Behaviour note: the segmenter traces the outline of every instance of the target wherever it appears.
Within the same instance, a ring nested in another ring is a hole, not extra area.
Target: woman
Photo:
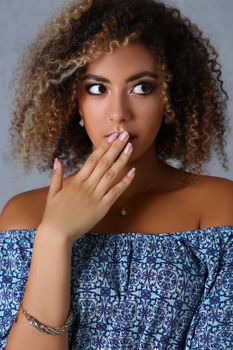
[[[13,124],[14,154],[19,154],[27,167],[35,156],[40,170],[51,169],[55,158],[50,186],[22,193],[9,200],[2,211],[0,222],[1,238],[1,344],[8,350],[33,349],[131,349],[231,349],[233,345],[232,271],[233,213],[233,181],[200,174],[214,146],[225,169],[227,161],[224,148],[226,125],[225,103],[228,97],[222,86],[221,74],[216,52],[194,24],[181,16],[178,10],[151,0],[83,0],[69,3],[49,21],[32,44],[24,57],[17,93]],[[181,162],[177,169],[167,162],[172,156]],[[64,179],[64,170],[72,173]]]

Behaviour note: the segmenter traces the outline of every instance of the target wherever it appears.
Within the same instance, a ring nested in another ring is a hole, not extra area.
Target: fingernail
[[[120,141],[125,141],[129,138],[129,134],[127,132],[123,132],[120,136],[120,138],[119,136]]]
[[[59,161],[58,158],[55,158],[54,163],[54,170],[56,170],[57,169],[59,165]]]
[[[132,149],[132,144],[130,143],[128,143],[125,148],[124,151],[125,154],[131,153],[130,152]]]
[[[136,168],[132,168],[128,173],[127,176],[130,177],[134,176],[135,172],[136,172]]]
[[[115,133],[111,134],[107,140],[109,143],[113,143],[113,141],[117,138],[118,134],[117,132],[113,132]]]

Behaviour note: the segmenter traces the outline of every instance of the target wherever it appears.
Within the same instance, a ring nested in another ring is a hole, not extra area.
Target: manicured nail
[[[126,141],[129,137],[129,135],[126,131],[121,134],[120,135],[119,139],[121,140],[119,141]]]
[[[59,161],[58,158],[55,158],[54,163],[54,170],[56,170],[57,169],[59,165]]]
[[[135,172],[136,172],[136,168],[132,168],[128,173],[127,176],[130,177],[134,176]]]
[[[131,152],[130,151],[132,150],[132,144],[130,143],[128,143],[125,148],[123,153],[127,154]]]
[[[117,132],[113,132],[115,133],[111,134],[107,140],[109,143],[113,143],[117,137],[118,135],[118,133]]]

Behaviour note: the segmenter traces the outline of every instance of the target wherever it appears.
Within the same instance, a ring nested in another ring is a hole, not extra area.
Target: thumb
[[[63,170],[62,165],[58,158],[55,158],[54,163],[54,168],[53,173],[51,179],[48,195],[48,197],[53,197],[56,193],[62,189],[63,175]]]

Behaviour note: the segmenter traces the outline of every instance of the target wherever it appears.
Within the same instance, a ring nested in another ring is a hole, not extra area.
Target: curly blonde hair
[[[127,46],[132,41],[142,42],[159,60],[160,65],[166,74],[166,78],[163,84],[165,107],[165,117],[156,140],[156,151],[158,156],[165,161],[170,158],[175,158],[180,161],[182,169],[190,169],[200,174],[203,166],[211,157],[212,147],[216,152],[225,170],[229,170],[225,148],[226,142],[224,137],[227,131],[226,104],[228,96],[223,87],[221,76],[221,67],[218,61],[218,54],[195,24],[181,15],[179,10],[154,0],[73,0],[60,9],[46,22],[36,38],[28,47],[15,73],[14,79],[15,87],[14,112],[10,130],[12,146],[11,153],[14,159],[21,159],[24,169],[28,171],[35,159],[39,171],[52,170],[54,158],[59,157],[62,161],[65,172],[76,170],[90,153],[92,144],[84,128],[79,125],[80,118],[77,97],[80,75],[86,68],[88,63],[102,54],[112,53],[115,47]]]

